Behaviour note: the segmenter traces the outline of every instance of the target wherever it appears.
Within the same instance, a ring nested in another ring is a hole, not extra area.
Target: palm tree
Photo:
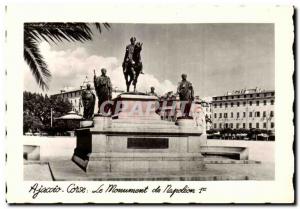
[[[24,59],[28,65],[36,81],[40,87],[44,90],[48,90],[48,84],[51,74],[45,61],[39,50],[39,42],[43,40],[49,42],[55,43],[60,42],[64,40],[69,41],[78,41],[83,42],[88,40],[92,40],[92,35],[91,24],[83,23],[24,23]],[[93,23],[99,33],[103,31],[100,23]],[[103,23],[102,25],[106,29],[110,29],[110,25],[107,23]]]

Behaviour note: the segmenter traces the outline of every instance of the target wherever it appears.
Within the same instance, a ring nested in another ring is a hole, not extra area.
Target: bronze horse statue
[[[127,60],[127,61],[123,63],[123,73],[125,78],[127,90],[128,93],[130,89],[130,85],[133,84],[134,88],[134,93],[136,90],[136,86],[138,78],[142,70],[143,66],[141,60],[141,55],[140,55],[142,48],[143,43],[137,42],[134,48],[134,51],[132,56],[132,60]]]

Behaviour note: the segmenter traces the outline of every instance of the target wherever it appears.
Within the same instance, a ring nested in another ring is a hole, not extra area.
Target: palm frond
[[[92,36],[93,34],[89,24],[83,23],[24,23],[24,58],[28,65],[38,84],[43,90],[49,88],[47,83],[51,76],[46,63],[43,58],[38,48],[38,43],[44,40],[48,42],[52,42],[56,44],[61,41],[65,40],[70,42],[77,41],[83,42],[88,40],[92,40]],[[100,23],[93,23],[96,27],[100,34],[102,32]],[[107,23],[103,23],[103,26],[108,30],[110,29],[110,25]]]
[[[27,38],[25,38],[24,41],[24,59],[29,66],[30,69],[35,79],[38,84],[42,89],[43,90],[48,90],[48,84],[47,84],[51,76],[51,75],[47,67],[47,65],[43,58],[43,57],[40,53],[38,46],[34,41]]]
[[[24,31],[25,35],[29,37],[38,42],[42,40],[42,39],[48,42],[51,41],[55,43],[60,42],[64,40],[69,41],[78,41],[83,42],[88,40],[92,40],[92,36],[93,34],[91,29],[88,24],[84,23],[25,23],[24,26]],[[102,32],[100,23],[94,23],[97,29],[100,33]],[[110,29],[110,25],[107,23],[103,23],[103,25],[106,29]]]
[[[97,27],[95,28],[100,32],[98,33],[102,33],[102,31],[101,24],[99,23],[95,23],[93,24]],[[105,28],[105,29],[109,30],[111,28],[110,25],[111,24],[106,23],[102,23]]]

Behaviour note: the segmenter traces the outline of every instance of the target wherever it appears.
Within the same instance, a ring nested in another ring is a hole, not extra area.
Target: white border
[[[292,117],[293,119],[292,104],[294,96],[292,83],[293,59],[291,48],[293,41],[293,28],[291,16],[294,10],[290,7],[263,7],[249,6],[245,7],[237,6],[232,7],[226,6],[200,6],[196,3],[190,4],[157,5],[153,4],[146,6],[141,3],[133,5],[124,3],[112,4],[105,3],[99,7],[88,5],[80,5],[72,6],[68,4],[57,6],[42,5],[33,7],[27,5],[22,6],[9,5],[6,17],[6,28],[8,32],[6,59],[8,71],[7,81],[7,87],[10,91],[6,98],[8,104],[7,119],[7,126],[8,134],[6,142],[7,146],[8,158],[6,169],[8,188],[7,198],[9,202],[34,202],[27,191],[32,183],[23,181],[22,136],[22,98],[23,82],[22,71],[19,67],[23,60],[22,44],[23,22],[42,21],[57,21],[104,22],[145,22],[149,23],[168,22],[184,23],[207,22],[238,22],[251,23],[249,22],[275,23],[275,59],[276,123],[276,181],[257,181],[197,182],[188,182],[194,185],[208,186],[209,191],[203,195],[192,195],[171,199],[161,196],[141,195],[137,198],[129,195],[110,196],[106,194],[100,197],[88,195],[84,196],[44,195],[36,201],[43,202],[97,202],[101,201],[110,202],[177,202],[181,203],[188,202],[204,202],[208,203],[227,202],[251,202],[255,203],[272,202],[293,202],[293,193],[291,179],[294,165],[292,152],[293,130]],[[156,185],[157,182],[119,182],[119,185],[150,184]],[[49,182],[48,185],[63,184],[69,184],[66,182]],[[95,185],[95,182],[81,182],[78,184]],[[187,182],[173,182],[173,185],[185,185]],[[158,182],[164,185],[170,182]]]

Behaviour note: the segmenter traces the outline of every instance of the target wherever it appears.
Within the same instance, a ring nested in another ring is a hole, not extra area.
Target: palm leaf
[[[29,66],[31,71],[34,76],[36,81],[40,87],[44,90],[48,90],[48,86],[47,84],[51,76],[51,75],[47,67],[47,65],[42,56],[40,53],[38,46],[35,42],[25,37],[24,42],[24,58],[27,63]]]
[[[56,44],[64,40],[69,42],[78,41],[83,42],[88,40],[92,40],[92,36],[93,34],[89,24],[83,23],[24,23],[24,58],[28,65],[38,84],[43,90],[48,88],[48,82],[51,77],[51,74],[48,69],[47,65],[42,56],[38,48],[38,43],[43,40],[48,42],[52,42]],[[100,34],[102,31],[100,23],[93,23]],[[103,23],[104,28],[108,30],[110,29],[110,25],[107,23]]]
[[[100,34],[102,31],[101,24],[99,23],[94,23],[96,27]],[[103,25],[108,31],[110,29],[110,25],[107,23],[103,23]]]

